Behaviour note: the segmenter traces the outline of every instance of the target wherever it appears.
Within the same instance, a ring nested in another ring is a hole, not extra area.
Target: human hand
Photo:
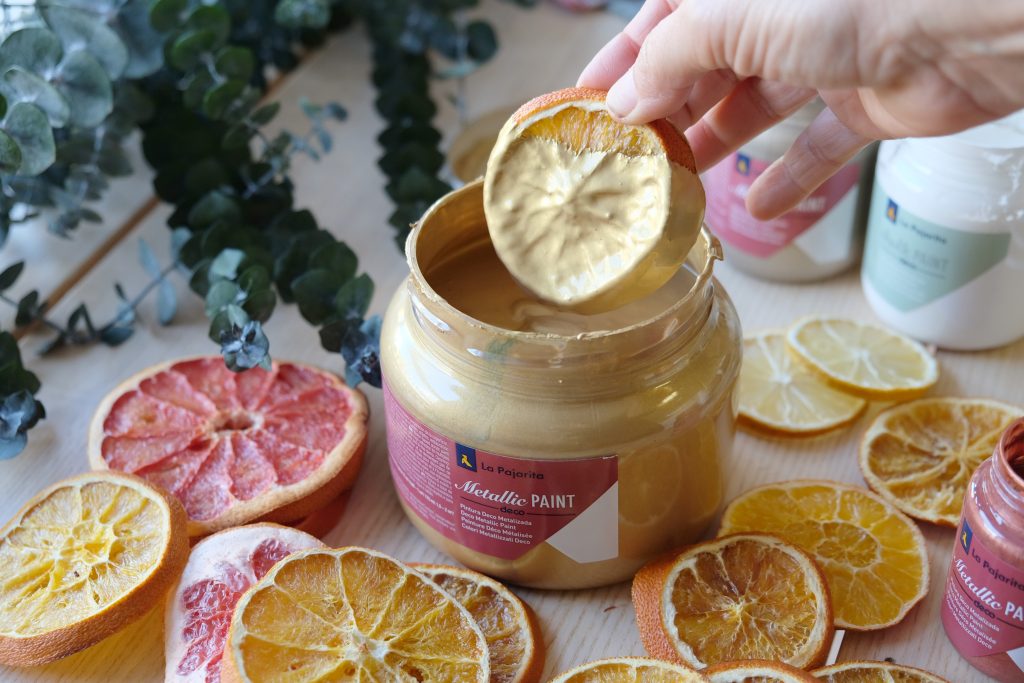
[[[994,0],[972,3],[955,0],[904,0],[894,3],[871,0],[647,0],[635,18],[593,58],[580,77],[579,85],[610,90],[606,104],[615,117],[632,124],[667,117],[687,135],[700,169],[706,169],[819,94],[828,106],[784,154],[754,182],[746,199],[748,210],[757,218],[768,219],[794,207],[873,139],[949,134],[999,118],[1024,106],[1024,1]]]

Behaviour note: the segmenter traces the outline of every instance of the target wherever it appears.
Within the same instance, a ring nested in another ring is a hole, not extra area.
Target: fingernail
[[[638,96],[631,68],[612,86],[607,95],[606,103],[609,110],[617,119],[625,119],[636,108]]]

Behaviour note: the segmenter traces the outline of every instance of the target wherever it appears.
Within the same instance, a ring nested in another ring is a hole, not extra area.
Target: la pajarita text
[[[481,460],[478,467],[481,471],[490,472],[516,479],[527,479],[542,480],[545,478],[543,473],[527,471],[523,471],[499,465],[495,466]]]

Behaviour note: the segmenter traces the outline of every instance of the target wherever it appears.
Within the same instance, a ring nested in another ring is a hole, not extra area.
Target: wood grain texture
[[[381,125],[372,108],[368,45],[357,30],[333,40],[282,86],[276,97],[284,103],[282,122],[295,129],[303,129],[297,98],[337,99],[349,109],[350,120],[338,128],[335,151],[319,164],[304,160],[296,163],[297,205],[311,208],[327,227],[350,243],[377,284],[372,310],[380,313],[406,273],[404,261],[393,246],[386,221],[391,209],[382,188],[383,178],[371,162],[380,155],[374,139]],[[86,469],[86,431],[94,406],[122,379],[148,365],[174,357],[216,351],[205,335],[207,324],[198,301],[179,280],[182,304],[176,324],[165,329],[156,325],[153,308],[144,305],[145,320],[134,338],[119,350],[99,348],[39,360],[31,357],[42,337],[27,338],[22,347],[43,381],[42,397],[50,416],[32,432],[27,453],[0,465],[0,520],[7,518],[37,490],[59,478]],[[504,51],[469,82],[473,114],[525,100],[541,92],[569,85],[592,53],[622,25],[620,20],[605,14],[569,15],[544,5],[528,13],[493,1],[485,9],[498,28]],[[575,592],[517,591],[539,614],[548,651],[545,676],[595,658],[642,653],[626,583],[606,588]],[[331,545],[364,544],[409,561],[444,563],[447,558],[423,541],[401,512],[388,474],[381,393],[370,388],[371,426],[368,459],[341,523],[325,538]],[[931,593],[900,626],[872,634],[847,634],[839,659],[892,657],[899,662],[926,667],[956,682],[988,680],[960,659],[942,632],[938,612],[953,536],[952,531],[925,527],[932,568]],[[862,484],[855,458],[856,443],[868,416],[843,433],[806,440],[768,440],[741,433],[728,463],[728,498],[758,483],[798,477],[822,477]],[[49,666],[24,670],[0,669],[0,681],[144,682],[161,680],[163,667],[160,607],[143,620],[90,649]],[[825,313],[871,319],[855,272],[821,284],[800,287],[764,284],[727,268],[719,268],[720,279],[735,301],[747,330],[784,326],[802,314]],[[975,354],[940,353],[944,376],[934,394],[981,395],[1024,404],[1019,382],[1024,363],[1024,342],[1001,350]],[[167,208],[160,208],[93,269],[67,296],[56,313],[66,315],[79,300],[94,300],[120,279],[130,291],[145,279],[136,264],[137,238],[144,235],[162,259],[167,257]],[[340,370],[340,360],[320,349],[315,333],[290,306],[281,306],[267,328],[275,355]],[[444,106],[439,120],[452,131],[456,114]]]

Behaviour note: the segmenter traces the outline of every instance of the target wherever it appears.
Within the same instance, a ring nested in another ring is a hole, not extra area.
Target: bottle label
[[[967,519],[963,517],[959,528],[942,603],[942,621],[949,638],[960,653],[967,657],[974,657],[1005,653],[1024,671],[1024,569],[1011,565],[997,557],[973,531]]]
[[[746,209],[745,200],[751,185],[772,163],[740,152],[732,155],[710,169],[705,175],[708,201],[707,222],[714,233],[731,246],[759,257],[767,258],[788,245],[817,224],[857,187],[861,170],[860,164],[850,162],[792,210],[780,217],[766,221],[754,219]],[[823,249],[839,249],[844,252],[822,261],[843,260],[851,249],[856,196],[851,196],[844,206],[847,210],[840,212],[843,216],[835,216],[835,225],[848,235],[845,244],[837,244],[835,239],[828,240]],[[809,254],[812,258],[817,255],[813,249]]]
[[[542,460],[511,457],[484,451],[441,435],[417,420],[397,401],[385,382],[383,389],[390,468],[397,492],[404,504],[440,534],[477,552],[512,561],[545,541],[577,562],[592,562],[618,557],[618,460],[615,455],[565,460]]]
[[[985,273],[1007,258],[1011,241],[1011,233],[978,233],[959,230],[927,221],[906,210],[884,191],[876,180],[869,212],[863,271],[865,276],[886,301],[901,311],[911,311],[959,289]]]

